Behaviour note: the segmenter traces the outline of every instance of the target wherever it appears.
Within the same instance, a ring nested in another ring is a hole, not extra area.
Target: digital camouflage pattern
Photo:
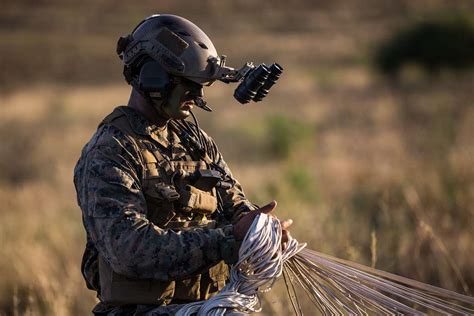
[[[98,266],[99,253],[115,272],[130,278],[151,279],[166,281],[186,278],[198,274],[225,259],[229,260],[229,255],[224,249],[235,249],[235,245],[228,245],[232,233],[232,223],[249,211],[256,208],[245,197],[241,186],[233,177],[221,154],[212,139],[204,133],[208,157],[228,174],[227,180],[231,185],[230,189],[219,189],[221,194],[223,214],[217,218],[219,228],[196,228],[179,232],[154,225],[147,216],[147,203],[144,192],[143,181],[146,171],[146,164],[134,139],[111,124],[102,124],[84,148],[74,171],[74,182],[77,193],[78,203],[83,213],[83,221],[87,234],[87,242],[82,264],[82,271],[88,287],[100,293]],[[184,146],[175,131],[169,127],[160,129],[149,122],[133,109],[126,107],[121,107],[135,133],[150,138],[152,143],[166,161],[192,161],[189,149]],[[98,313],[110,313],[112,308],[100,304],[94,310]],[[155,310],[166,313],[168,307],[163,306]],[[149,306],[139,306],[135,308],[144,310],[153,308]],[[120,314],[120,308],[114,308],[114,314]],[[173,306],[169,306],[169,311],[172,315]]]

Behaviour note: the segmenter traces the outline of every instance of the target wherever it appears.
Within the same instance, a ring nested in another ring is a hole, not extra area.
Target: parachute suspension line
[[[285,266],[289,272],[289,280],[296,285],[300,285],[309,296],[316,299],[312,302],[325,314],[399,314],[422,315],[428,314],[447,315],[459,315],[474,314],[474,298],[441,288],[348,261],[333,257],[308,249],[304,249],[289,260]]]
[[[232,267],[229,283],[217,294],[208,300],[183,305],[176,315],[203,315],[220,316],[230,311],[250,314],[261,311],[259,293],[269,291],[277,278],[283,276],[292,306],[297,315],[303,315],[297,292],[303,290],[319,312],[324,315],[398,315],[402,314],[419,315],[433,314],[442,315],[474,315],[474,298],[444,289],[348,261],[333,257],[305,248],[306,244],[299,244],[294,238],[289,240],[285,249],[281,249],[281,226],[278,219],[262,213],[256,217],[245,237],[239,252],[239,261]]]
[[[228,311],[237,311],[248,314],[261,311],[259,293],[269,291],[276,279],[282,275],[284,263],[290,258],[303,249],[307,244],[299,244],[294,238],[288,241],[286,248],[282,251],[281,242],[282,234],[279,220],[266,214],[261,213],[255,219],[245,237],[239,252],[239,260],[231,269],[230,281],[218,294],[206,301],[200,301],[184,305],[177,313],[178,316],[189,316],[193,314],[201,315],[222,316]]]

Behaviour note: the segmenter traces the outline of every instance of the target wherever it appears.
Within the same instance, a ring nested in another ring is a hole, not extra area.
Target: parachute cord
[[[176,315],[180,316],[201,315],[222,316],[228,311],[239,312],[248,314],[261,311],[261,307],[259,293],[269,291],[277,278],[282,275],[284,263],[303,249],[307,244],[300,244],[294,239],[290,238],[284,250],[281,245],[282,231],[280,221],[274,217],[261,213],[256,217],[246,235],[239,251],[239,261],[232,267],[229,283],[217,294],[208,300],[187,304],[180,308]]]
[[[296,287],[305,292],[316,309],[323,315],[369,315],[373,314],[394,315],[402,314],[419,315],[431,314],[442,315],[474,315],[474,297],[465,295],[352,262],[327,255],[305,248],[306,244],[300,244],[294,239],[290,238],[285,249],[281,248],[282,229],[278,219],[262,213],[256,217],[245,237],[239,252],[239,261],[232,267],[229,283],[217,294],[208,300],[187,304],[178,310],[177,315],[202,315],[221,316],[228,312],[232,312],[248,314],[261,311],[259,294],[270,290],[275,280],[284,273],[286,283],[292,305],[297,315],[301,315],[302,311],[296,293]]]

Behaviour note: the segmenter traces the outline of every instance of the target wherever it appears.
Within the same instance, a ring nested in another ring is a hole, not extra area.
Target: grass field
[[[474,294],[474,141],[473,72],[455,73],[445,70],[433,78],[409,66],[396,84],[377,75],[370,63],[373,46],[392,31],[413,20],[441,12],[474,10],[469,2],[422,1],[391,4],[358,1],[328,5],[321,1],[267,2],[261,9],[249,1],[224,2],[210,1],[188,4],[183,1],[116,5],[113,1],[80,2],[26,1],[6,4],[2,17],[0,117],[0,206],[0,315],[80,315],[89,313],[95,301],[94,294],[86,289],[80,273],[80,264],[85,238],[72,181],[72,171],[82,147],[93,133],[100,120],[116,106],[127,102],[129,87],[121,81],[119,60],[114,55],[115,38],[125,33],[144,16],[155,11],[176,13],[190,18],[210,34],[219,52],[228,55],[229,63],[237,67],[246,62],[279,62],[285,69],[284,76],[264,102],[241,106],[231,96],[235,87],[217,83],[204,91],[208,101],[215,113],[197,112],[201,125],[216,141],[225,158],[252,201],[263,204],[275,198],[279,203],[277,216],[294,219],[292,235],[313,249],[464,293]],[[288,306],[281,283],[265,297],[264,314],[288,315]]]

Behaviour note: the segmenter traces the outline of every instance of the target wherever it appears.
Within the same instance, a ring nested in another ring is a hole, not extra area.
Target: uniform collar
[[[172,129],[168,128],[168,126],[161,128],[150,122],[139,112],[131,107],[125,106],[123,109],[126,116],[134,132],[140,135],[144,135],[149,136],[160,144],[166,148],[168,148],[170,144],[168,140],[168,133],[173,133]],[[174,136],[173,139],[177,139]]]

